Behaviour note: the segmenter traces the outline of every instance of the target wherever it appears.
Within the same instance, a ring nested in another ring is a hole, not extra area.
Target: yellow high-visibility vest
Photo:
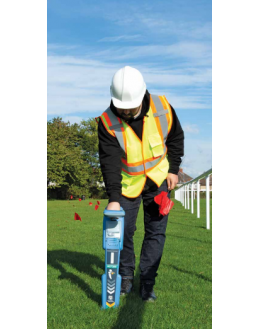
[[[169,167],[167,156],[167,148],[165,144],[167,137],[172,125],[173,118],[171,108],[165,96],[150,95],[150,107],[147,115],[143,119],[143,127],[142,142],[138,137],[131,127],[125,121],[113,114],[109,107],[100,117],[108,133],[116,137],[125,155],[121,158],[122,169],[121,173],[122,177],[122,195],[130,198],[134,198],[140,195],[144,187],[147,177],[156,183],[158,187],[160,186],[167,176]]]

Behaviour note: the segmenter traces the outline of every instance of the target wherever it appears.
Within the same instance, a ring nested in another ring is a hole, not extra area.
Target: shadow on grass
[[[130,294],[120,297],[120,304],[122,304],[123,300],[126,300],[123,306],[119,307],[119,311],[116,323],[112,327],[111,329],[131,329],[133,328],[138,329],[142,329],[142,319],[145,306],[145,301],[144,303],[139,295],[139,282],[140,270],[138,270],[135,275],[134,280],[134,290]]]
[[[194,225],[192,224],[185,224],[177,222],[174,222],[168,221],[168,224],[179,225],[183,226],[187,226],[197,228],[201,228],[206,229],[206,227],[204,226],[199,225],[195,224]]]
[[[66,250],[55,250],[47,252],[47,261],[49,265],[56,269],[60,271],[59,279],[64,280],[70,280],[74,284],[83,290],[86,295],[100,306],[101,306],[101,294],[95,293],[87,283],[76,275],[67,271],[62,265],[61,263],[67,263],[78,271],[85,273],[93,278],[101,279],[101,275],[93,269],[93,264],[99,268],[104,269],[104,263],[96,256],[90,254],[70,251]]]
[[[104,271],[104,262],[102,261],[96,256],[90,254],[70,251],[62,249],[64,250],[55,250],[47,252],[47,257],[48,265],[52,266],[55,269],[60,271],[59,280],[68,280],[72,283],[80,288],[87,296],[101,307],[102,304],[101,299],[101,293],[99,294],[95,293],[87,283],[75,274],[67,271],[62,265],[62,263],[66,263],[76,269],[77,271],[85,273],[93,278],[101,279],[101,275],[93,269],[93,264]],[[145,305],[139,295],[139,283],[140,269],[136,274],[134,280],[134,291],[128,295],[120,297],[120,305],[118,309],[118,316],[116,322],[112,327],[112,329],[133,329],[131,328],[142,329],[142,317]],[[101,280],[100,282],[100,293],[101,291]],[[124,298],[126,303],[123,304]]]
[[[172,265],[168,265],[164,264],[164,266],[172,267],[174,269],[180,272],[196,276],[197,277],[209,282],[212,282],[212,279],[208,278],[201,274],[197,274],[197,273],[185,270],[182,269],[177,267],[177,266]]]
[[[211,241],[205,241],[198,239],[194,238],[190,238],[176,235],[168,233],[167,232],[167,236],[169,236],[182,239],[194,241],[202,243],[209,244],[211,245]]]

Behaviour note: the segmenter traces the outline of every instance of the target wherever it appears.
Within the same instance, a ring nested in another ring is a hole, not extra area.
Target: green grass
[[[155,291],[158,299],[153,303],[143,303],[138,294],[139,276],[139,257],[144,233],[142,207],[139,212],[137,222],[137,230],[134,237],[136,260],[135,289],[132,294],[120,298],[120,307],[116,309],[101,310],[101,276],[104,272],[104,251],[102,247],[102,234],[103,210],[107,204],[107,200],[100,200],[101,204],[98,210],[94,211],[95,199],[92,206],[87,205],[90,200],[76,201],[48,201],[48,328],[72,328],[125,329],[129,328],[138,329],[155,328],[198,329],[211,328],[211,293],[212,285],[211,274],[212,234],[211,230],[206,230],[205,207],[205,200],[201,200],[201,219],[196,219],[196,201],[193,215],[183,208],[177,200],[169,216],[164,251],[156,280]],[[81,216],[82,222],[73,220],[75,211]]]

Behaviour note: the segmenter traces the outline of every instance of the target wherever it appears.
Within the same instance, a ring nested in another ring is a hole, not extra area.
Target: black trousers
[[[168,191],[166,179],[159,188],[153,185],[152,187],[146,184],[141,195],[138,197],[133,199],[122,196],[120,200],[120,206],[125,210],[124,227],[124,240],[123,249],[120,253],[120,265],[119,272],[121,276],[125,276],[131,278],[134,276],[135,264],[135,257],[133,239],[134,233],[136,229],[136,222],[137,216],[142,199],[143,201],[144,221],[145,233],[140,258],[140,280],[143,282],[155,284],[155,278],[158,274],[157,273],[162,255],[166,236],[165,237],[166,226],[167,228],[168,215],[165,216],[159,215],[159,206],[154,202],[154,197],[164,191],[168,192],[168,198],[171,194]]]

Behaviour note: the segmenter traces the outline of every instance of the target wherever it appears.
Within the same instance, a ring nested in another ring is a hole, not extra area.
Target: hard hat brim
[[[111,97],[113,104],[116,108],[125,109],[130,109],[138,107],[141,105],[142,101],[146,91],[146,84],[144,84],[143,91],[141,95],[133,101],[121,101],[114,97]]]

